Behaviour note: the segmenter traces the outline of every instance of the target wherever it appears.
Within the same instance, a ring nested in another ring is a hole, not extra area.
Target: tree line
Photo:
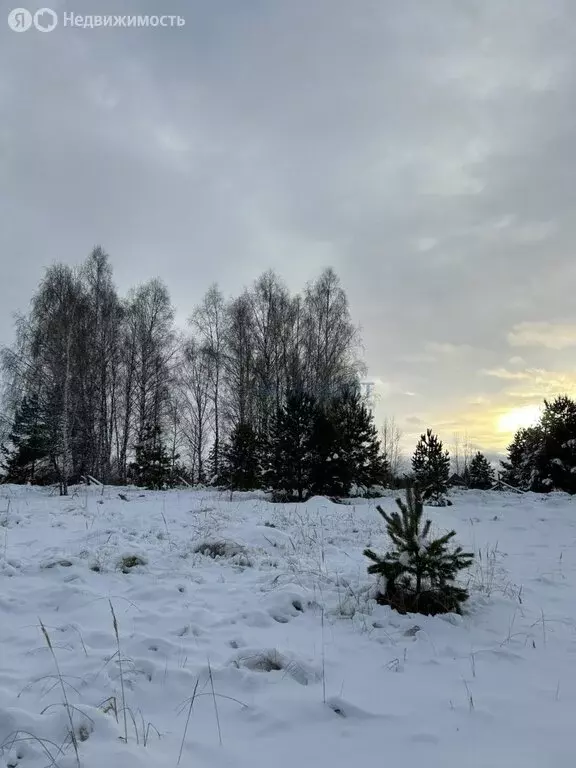
[[[361,385],[360,337],[350,315],[347,297],[334,270],[326,269],[300,293],[293,296],[275,272],[267,271],[237,297],[225,298],[217,285],[212,285],[189,316],[186,330],[178,330],[168,290],[161,280],[153,279],[120,296],[114,282],[111,261],[103,249],[97,246],[79,268],[57,263],[48,268],[32,298],[29,311],[16,317],[14,343],[1,354],[8,436],[1,449],[4,480],[20,483],[58,484],[62,493],[81,479],[94,478],[106,484],[135,484],[151,488],[207,483],[238,489],[266,488],[286,497],[302,500],[312,494],[339,496],[381,485],[415,483],[430,500],[441,504],[449,482],[450,457],[431,430],[421,437],[412,460],[412,474],[400,477],[400,433],[392,419],[387,419],[380,435]],[[490,465],[480,453],[464,462],[463,481],[470,487],[490,487],[494,480]]]
[[[237,297],[226,299],[216,285],[212,285],[192,313],[185,331],[176,329],[174,311],[167,288],[160,279],[150,280],[120,297],[114,283],[110,258],[99,246],[79,269],[57,263],[48,268],[32,299],[29,311],[16,318],[15,343],[2,351],[4,411],[11,425],[3,451],[5,472],[13,482],[58,483],[64,495],[69,484],[90,476],[106,483],[134,483],[162,486],[179,479],[194,483],[229,480],[235,471],[232,458],[243,442],[258,442],[258,471],[282,484],[279,457],[287,452],[286,435],[298,420],[297,408],[314,412],[314,438],[321,452],[328,450],[327,434],[341,414],[355,408],[359,419],[372,422],[359,390],[360,338],[351,318],[346,295],[334,270],[326,269],[299,294],[293,296],[275,273],[267,271]],[[311,452],[313,438],[301,438]],[[378,442],[374,429],[372,452]]]
[[[517,431],[507,451],[507,457],[501,463],[500,480],[518,490],[542,493],[558,491],[576,495],[576,401],[567,395],[560,395],[551,400],[544,400],[540,417],[535,425]],[[439,438],[429,430],[421,437],[412,460],[412,476],[416,485],[436,503],[444,503],[446,490],[449,484],[450,458],[449,452],[444,450]],[[495,473],[485,456],[478,451],[470,460],[465,456],[462,470],[458,478],[461,484],[470,488],[489,489],[495,484]]]

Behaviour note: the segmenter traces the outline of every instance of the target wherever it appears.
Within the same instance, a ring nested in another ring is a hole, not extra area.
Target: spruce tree
[[[447,492],[450,473],[450,460],[449,453],[443,449],[443,443],[429,428],[426,433],[421,435],[412,459],[412,467],[416,486],[425,501],[438,506],[443,506],[448,503],[444,497]]]
[[[543,480],[547,490],[561,490],[572,494],[576,493],[576,402],[564,395],[556,398],[550,402],[545,400],[540,422],[540,426],[544,434],[544,446],[546,470]]]
[[[352,484],[365,490],[375,485],[381,485],[386,481],[387,463],[381,451],[380,443],[372,414],[358,388],[349,388],[334,401],[330,411],[335,427],[341,431],[342,453],[342,461],[347,470],[348,493]]]
[[[576,402],[564,395],[556,398],[552,401],[545,401],[539,424],[518,431],[508,449],[508,459],[502,462],[504,481],[523,490],[538,492],[548,492],[554,490],[561,490],[572,494],[576,493]]]
[[[145,425],[141,439],[135,448],[135,461],[130,465],[135,484],[151,490],[160,490],[165,488],[171,480],[171,459],[162,440],[162,433],[159,426],[149,423]]]
[[[278,412],[274,428],[270,447],[271,459],[271,471],[270,475],[273,487],[289,496],[294,496],[301,502],[311,490],[313,483],[313,464],[317,454],[319,435],[315,432],[318,416],[318,408],[313,398],[301,392],[297,392],[289,395],[284,406]]]
[[[239,422],[233,429],[228,440],[223,447],[220,464],[221,479],[226,486],[232,490],[253,490],[261,487],[262,483],[261,448],[258,436],[251,424]]]
[[[312,478],[313,492],[318,495],[335,496],[345,496],[349,494],[353,486],[365,492],[374,486],[384,484],[387,476],[387,462],[381,451],[380,443],[372,414],[361,395],[359,388],[351,385],[329,400],[319,409],[316,417],[312,439],[313,447],[313,461]]]
[[[368,569],[369,573],[379,577],[377,601],[390,606],[401,613],[416,612],[426,614],[453,612],[460,613],[462,604],[468,599],[468,592],[454,582],[459,571],[470,566],[474,554],[463,551],[460,546],[451,547],[455,530],[437,538],[431,536],[431,521],[423,519],[423,501],[416,491],[411,488],[406,491],[406,501],[396,500],[399,510],[388,515],[379,505],[378,510],[386,522],[387,532],[394,546],[382,556],[367,548],[364,553],[372,562]]]
[[[207,465],[208,467],[208,484],[210,485],[217,486],[222,484],[222,474],[220,464],[220,446],[213,443],[209,453]]]
[[[502,480],[512,486],[527,491],[542,492],[550,489],[546,482],[547,469],[546,448],[546,439],[542,427],[538,426],[524,428],[517,431],[512,442],[508,448],[508,455],[507,460],[502,461]]]
[[[319,496],[340,497],[348,494],[352,483],[353,470],[351,465],[346,460],[346,436],[342,424],[338,422],[336,414],[333,408],[324,406],[318,408],[315,415],[311,437],[310,467],[312,493]]]
[[[8,444],[2,447],[1,452],[3,456],[2,467],[6,473],[6,481],[16,483],[35,482],[39,479],[53,479],[48,463],[52,438],[50,428],[43,417],[37,396],[33,395],[29,397],[24,397],[16,411],[12,428],[8,436]]]
[[[477,452],[473,458],[467,470],[467,485],[472,489],[480,489],[485,490],[489,489],[494,485],[495,479],[494,470],[486,458],[481,452]]]

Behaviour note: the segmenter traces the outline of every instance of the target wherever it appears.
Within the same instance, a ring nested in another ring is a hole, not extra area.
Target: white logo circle
[[[34,14],[33,23],[37,30],[43,32],[50,32],[54,30],[58,23],[58,17],[55,11],[49,8],[41,8]]]
[[[8,13],[8,24],[11,29],[16,32],[25,32],[31,27],[33,19],[32,20],[32,15],[27,9],[21,8],[17,8]]]

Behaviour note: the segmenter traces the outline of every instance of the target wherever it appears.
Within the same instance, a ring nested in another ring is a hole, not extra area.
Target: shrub
[[[121,571],[126,574],[130,572],[134,568],[140,566],[146,565],[146,560],[139,555],[135,554],[128,554],[123,556],[119,561],[118,566]]]

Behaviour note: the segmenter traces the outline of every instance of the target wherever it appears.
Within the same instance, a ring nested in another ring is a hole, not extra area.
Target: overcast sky
[[[361,325],[369,374],[379,384],[378,416],[395,415],[410,441],[429,424],[449,443],[458,430],[489,451],[505,447],[511,434],[497,430],[500,415],[539,403],[544,395],[573,390],[576,379],[576,72],[576,4],[571,0],[115,0],[51,2],[53,9],[81,14],[181,14],[185,27],[146,29],[56,29],[51,33],[10,31],[5,18],[14,5],[0,1],[0,343],[10,342],[13,311],[25,309],[45,266],[56,260],[79,264],[99,242],[111,255],[120,290],[159,274],[167,283],[182,320],[214,280],[226,294],[237,293],[268,267],[277,270],[295,291],[327,265],[335,267],[349,296],[354,318]]]

